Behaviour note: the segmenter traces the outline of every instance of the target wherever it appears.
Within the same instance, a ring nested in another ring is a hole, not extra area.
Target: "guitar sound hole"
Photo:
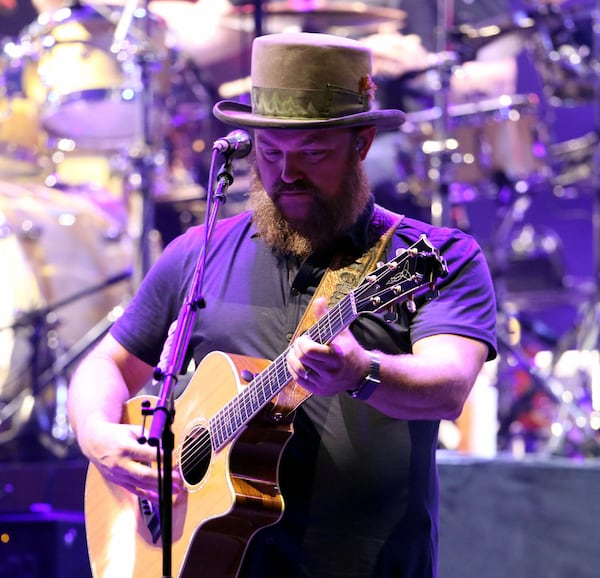
[[[186,436],[183,442],[182,447],[180,465],[183,477],[186,482],[191,485],[197,484],[203,479],[207,472],[211,462],[212,448],[209,430],[199,426],[191,430]]]

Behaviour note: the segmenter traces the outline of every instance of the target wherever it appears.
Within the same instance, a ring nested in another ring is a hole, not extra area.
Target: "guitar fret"
[[[252,408],[257,410],[259,408],[263,406],[266,401],[266,397],[264,389],[268,383],[269,379],[269,372],[267,371],[259,377],[255,378],[255,380],[248,386],[254,389],[254,402]]]
[[[232,419],[224,419],[223,421],[225,433],[226,437],[229,438],[234,430],[232,426]],[[225,413],[226,415],[230,414],[232,418],[235,417],[233,412],[231,411],[231,407],[235,405],[233,402],[229,402],[226,407],[227,411]]]
[[[223,441],[221,426],[222,421],[223,420],[219,419],[220,413],[217,413],[213,418],[209,420],[209,426],[212,435],[213,445],[216,448],[222,447]]]
[[[232,404],[233,411],[232,420],[230,420],[231,430],[232,435],[241,425],[241,424],[245,423],[242,416],[242,403],[238,402]],[[241,400],[244,398],[240,398],[240,402]]]
[[[332,335],[337,335],[341,331],[342,325],[341,321],[344,317],[344,308],[346,304],[345,300],[341,302],[339,307],[335,310],[335,314],[332,318],[330,322],[330,331]]]
[[[284,357],[280,356],[277,363],[275,364],[277,377],[275,385],[276,385],[275,389],[272,389],[270,399],[276,395],[292,378],[291,374],[288,369],[287,364]]]
[[[250,400],[250,404],[252,408],[261,407],[262,398],[260,397],[263,378],[259,374],[252,383],[248,385],[248,395],[251,399]]]
[[[252,398],[255,393],[256,387],[246,387],[247,395],[243,397],[241,401],[240,408],[240,423],[246,423],[252,415],[252,410],[254,406]]]
[[[226,442],[227,437],[225,431],[225,422],[223,418],[223,414],[226,413],[226,408],[224,408],[209,420],[209,428],[211,432],[211,436],[214,449],[217,450],[223,446]]]

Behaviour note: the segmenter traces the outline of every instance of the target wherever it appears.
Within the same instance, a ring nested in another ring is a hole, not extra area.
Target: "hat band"
[[[326,89],[293,89],[252,87],[252,109],[254,114],[268,117],[298,119],[323,119],[336,118],[356,114],[370,110],[370,101],[368,94],[356,92],[336,86],[327,85]]]

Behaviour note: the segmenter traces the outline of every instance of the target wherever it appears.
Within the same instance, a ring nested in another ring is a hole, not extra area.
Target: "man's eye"
[[[280,156],[280,151],[279,151],[275,149],[263,149],[262,153],[264,158],[269,161],[273,161],[278,159]]]
[[[318,160],[322,158],[326,155],[326,151],[319,149],[310,149],[304,152],[307,159],[312,160]]]

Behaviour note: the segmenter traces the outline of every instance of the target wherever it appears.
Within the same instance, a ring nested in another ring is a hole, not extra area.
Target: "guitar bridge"
[[[145,524],[150,534],[153,544],[157,543],[161,536],[161,531],[160,516],[158,506],[147,499],[139,497],[138,499],[139,509]]]

